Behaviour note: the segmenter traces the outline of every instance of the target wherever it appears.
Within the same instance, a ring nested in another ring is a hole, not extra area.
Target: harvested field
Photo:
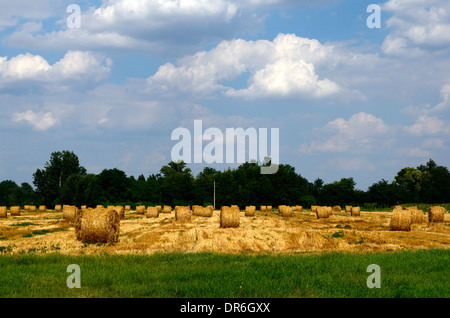
[[[316,213],[306,210],[299,212],[293,210],[291,218],[284,218],[276,211],[257,211],[254,217],[245,217],[245,211],[240,212],[240,224],[238,228],[220,228],[219,210],[215,210],[210,218],[193,216],[189,223],[174,223],[175,211],[163,214],[158,218],[148,218],[133,211],[127,211],[125,219],[120,221],[120,231],[119,242],[90,244],[82,243],[76,239],[74,225],[63,220],[62,213],[50,212],[22,212],[20,216],[9,216],[5,219],[0,219],[0,254],[32,253],[41,253],[56,252],[73,255],[106,253],[115,254],[151,254],[157,252],[172,252],[265,253],[287,253],[310,252],[315,253],[335,251],[370,252],[425,249],[430,248],[450,248],[450,213],[445,213],[444,223],[428,223],[412,224],[410,232],[389,230],[392,212],[361,212],[359,218],[352,217],[344,212],[335,212],[329,218],[317,219]]]

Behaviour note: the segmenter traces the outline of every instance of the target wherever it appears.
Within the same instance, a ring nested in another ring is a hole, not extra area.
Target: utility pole
[[[213,201],[214,207],[214,211],[215,209],[215,180],[214,183],[214,203]]]

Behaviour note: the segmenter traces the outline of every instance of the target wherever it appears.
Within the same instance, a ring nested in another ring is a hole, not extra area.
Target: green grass
[[[450,250],[423,250],[393,253],[362,254],[332,253],[317,255],[229,255],[205,253],[195,254],[170,253],[141,256],[130,255],[69,256],[56,253],[43,255],[29,254],[10,256],[0,256],[0,296],[5,297],[186,297],[198,298],[209,297],[213,298],[258,297],[347,297],[358,298],[363,297],[376,298],[381,297],[400,298],[421,297],[450,297],[450,280],[448,268],[450,261]],[[69,275],[66,271],[69,264],[78,264],[81,269],[81,289],[69,289],[65,283]],[[381,289],[369,289],[365,283],[369,275],[366,271],[369,264],[378,264],[381,269]]]
[[[24,222],[20,223],[15,223],[10,225],[10,226],[15,227],[24,226],[37,225],[39,225],[34,223],[28,222]]]

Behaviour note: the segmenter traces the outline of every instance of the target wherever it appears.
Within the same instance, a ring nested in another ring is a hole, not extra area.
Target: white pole
[[[214,182],[214,211],[215,209],[215,180]]]

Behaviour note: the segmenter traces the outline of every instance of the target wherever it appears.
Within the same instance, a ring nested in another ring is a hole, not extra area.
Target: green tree
[[[86,174],[86,169],[80,165],[78,157],[72,151],[64,151],[60,152],[53,152],[50,157],[49,161],[44,164],[44,169],[37,169],[33,176],[33,183],[36,188],[36,192],[42,204],[51,205],[55,203],[63,203],[62,193],[62,189],[67,179],[73,174],[78,174],[82,176]]]
[[[179,162],[174,162],[172,161],[160,169],[161,176],[161,185],[160,185],[162,200],[164,204],[179,205],[189,204],[192,202],[193,194],[194,178],[190,170],[183,161]]]

